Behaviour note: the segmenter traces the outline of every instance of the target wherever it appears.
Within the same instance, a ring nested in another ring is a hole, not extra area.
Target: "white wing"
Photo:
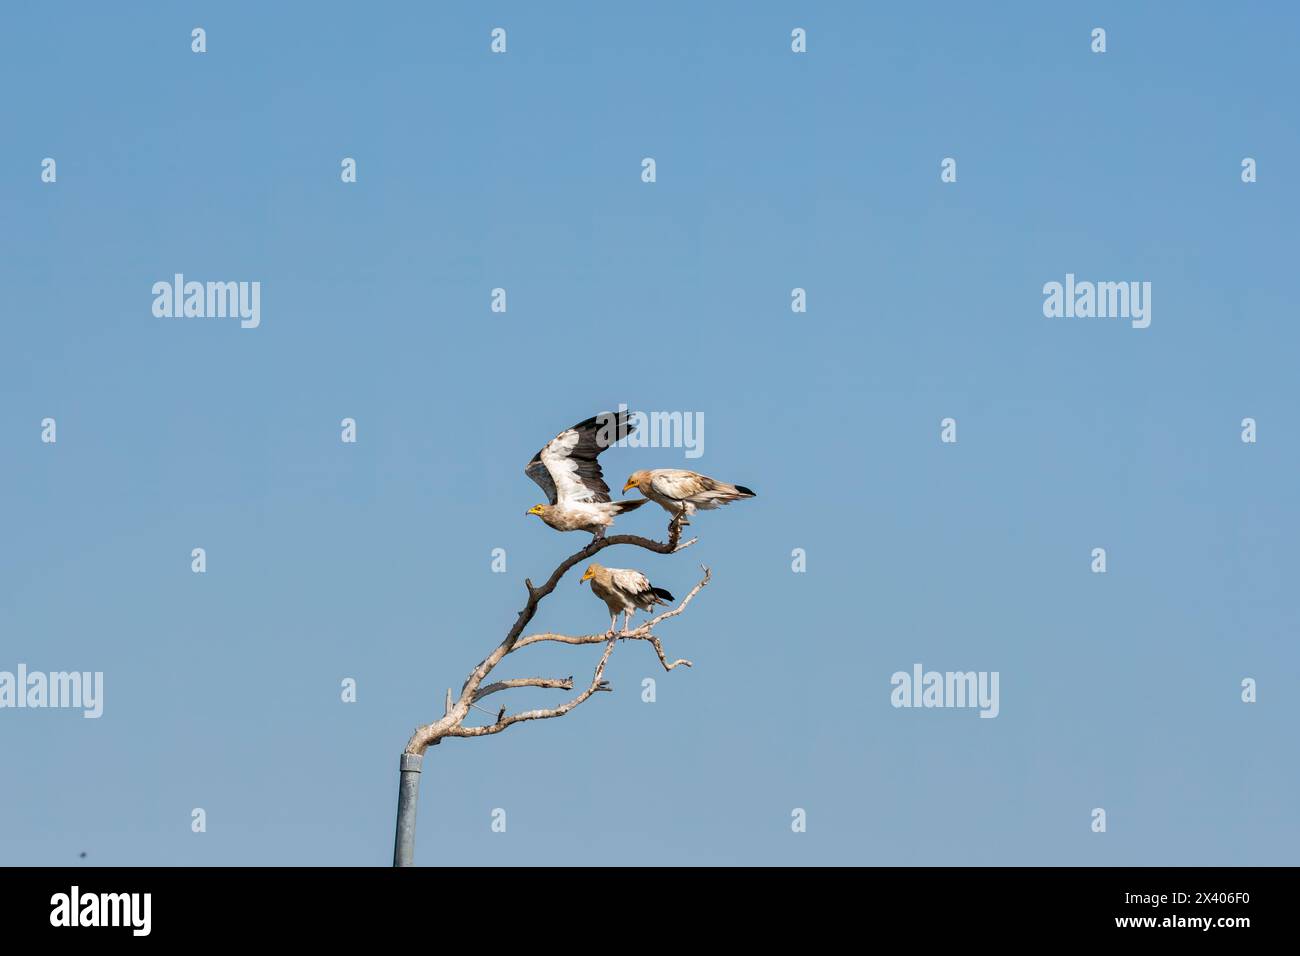
[[[609,501],[608,487],[603,481],[600,469],[593,456],[587,464],[586,484],[580,471],[581,461],[571,455],[579,444],[580,436],[578,431],[571,428],[554,439],[538,454],[556,487],[557,503],[563,505],[587,501]]]
[[[630,595],[636,595],[649,590],[652,586],[645,575],[638,571],[631,569],[610,569],[612,582],[620,590]]]
[[[559,434],[533,457],[524,472],[546,492],[551,504],[570,505],[581,502],[611,502],[608,485],[604,481],[597,459],[600,453],[633,431],[626,410],[615,413],[604,413],[586,420]]]
[[[651,480],[651,488],[663,496],[680,501],[688,500],[705,490],[709,483],[709,479],[690,471],[674,469],[663,469],[653,472]]]

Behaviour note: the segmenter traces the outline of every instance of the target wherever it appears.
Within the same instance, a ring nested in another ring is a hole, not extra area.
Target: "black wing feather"
[[[583,421],[560,433],[557,438],[569,432],[577,432],[577,442],[567,453],[567,457],[574,462],[578,479],[591,494],[586,500],[597,502],[611,502],[608,485],[604,481],[597,459],[598,455],[612,445],[631,434],[635,429],[625,409],[616,413],[604,412]],[[525,473],[546,492],[552,505],[557,502],[556,484],[541,457],[549,443],[526,465]]]

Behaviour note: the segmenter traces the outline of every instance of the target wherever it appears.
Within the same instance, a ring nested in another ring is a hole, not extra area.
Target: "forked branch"
[[[586,547],[562,561],[540,588],[525,578],[529,598],[503,641],[471,673],[462,686],[459,696],[454,698],[449,689],[443,716],[434,722],[416,728],[405,749],[406,753],[419,755],[445,737],[475,737],[495,734],[518,722],[564,716],[598,692],[611,689],[602,676],[618,640],[643,640],[649,642],[666,670],[692,663],[684,659],[669,661],[660,640],[652,631],[657,624],[680,614],[711,578],[710,570],[704,566],[703,577],[677,606],[652,618],[626,634],[567,635],[551,633],[540,633],[521,637],[542,599],[551,593],[569,570],[608,547],[619,544],[628,544],[661,554],[671,554],[691,546],[697,539],[680,542],[681,520],[680,515],[669,522],[667,543],[633,535],[616,535],[593,539]],[[575,645],[605,643],[606,647],[587,686],[574,697],[557,707],[525,711],[508,715],[503,705],[492,724],[466,727],[465,722],[478,701],[492,694],[519,688],[574,690],[574,677],[560,678],[528,677],[508,679],[485,684],[485,679],[506,655],[529,645],[547,641]]]

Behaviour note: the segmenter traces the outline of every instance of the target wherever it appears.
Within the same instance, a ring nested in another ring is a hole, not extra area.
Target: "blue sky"
[[[0,669],[104,671],[105,713],[0,709],[0,864],[98,864],[388,864],[400,749],[513,622],[525,590],[584,542],[523,515],[540,496],[521,468],[562,427],[616,405],[704,414],[705,456],[687,461],[680,449],[614,449],[602,458],[612,485],[639,467],[689,467],[755,488],[759,498],[697,518],[698,546],[677,556],[605,551],[677,594],[709,563],[715,582],[660,636],[696,667],[664,674],[646,645],[619,646],[607,674],[615,688],[559,721],[527,723],[490,739],[444,742],[426,757],[416,861],[444,864],[1277,864],[1297,861],[1297,579],[1295,239],[1296,11],[1274,4],[907,5],[446,3],[362,5],[29,5],[4,12],[0,75],[7,90],[0,190],[6,317],[0,363]],[[194,279],[262,282],[262,326],[153,317],[151,285],[179,271]],[[889,676],[918,662],[932,669],[1000,672],[1000,714],[891,708]],[[1083,279],[1152,282],[1153,323],[1044,318],[1042,286],[1071,272]],[[608,618],[573,573],[544,604],[537,628],[590,633]],[[501,676],[590,674],[597,648],[526,649]],[[644,507],[619,529],[660,535],[660,513]],[[791,28],[808,30],[808,54],[790,53]],[[491,288],[508,289],[508,313],[489,311]],[[358,443],[339,442],[341,418],[358,420]],[[487,50],[495,26],[508,30],[508,54]],[[958,420],[958,443],[938,441],[943,417]],[[1107,548],[1108,573],[1090,573],[1092,548]],[[358,160],[358,183],[340,182],[342,157]],[[808,312],[790,312],[791,288],[807,288]],[[516,692],[523,707],[555,701],[553,693]],[[942,158],[958,160],[958,182],[939,182]],[[190,573],[193,547],[207,549],[208,573]],[[1258,703],[1240,702],[1242,678],[1258,680]],[[44,417],[58,419],[57,444],[39,441]],[[1245,416],[1258,420],[1258,443],[1239,441]],[[1107,29],[1107,53],[1089,52],[1094,26]],[[1245,156],[1258,160],[1259,182],[1240,182]],[[40,182],[42,158],[57,159],[57,183]],[[194,26],[206,28],[208,53],[190,52]],[[358,702],[340,702],[342,678],[358,681]],[[1092,808],[1107,809],[1107,833],[1090,831]],[[657,160],[657,183],[640,182],[644,156]],[[791,549],[806,549],[807,573],[791,573]],[[642,678],[657,678],[657,702],[641,702]],[[207,833],[190,832],[192,808],[207,811]],[[489,570],[496,547],[507,549],[508,574]],[[507,833],[490,831],[492,809],[507,810]],[[807,810],[807,833],[790,831],[794,807]]]

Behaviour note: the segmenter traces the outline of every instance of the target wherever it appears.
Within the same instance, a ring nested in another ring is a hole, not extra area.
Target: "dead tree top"
[[[669,661],[659,638],[652,631],[658,623],[680,614],[711,578],[710,570],[702,565],[703,577],[677,606],[652,618],[626,634],[569,635],[554,633],[538,633],[522,636],[540,604],[570,569],[606,548],[623,543],[661,554],[672,554],[691,546],[697,539],[679,542],[681,526],[678,518],[668,525],[668,541],[661,542],[635,535],[625,534],[594,538],[586,547],[562,561],[539,588],[525,578],[529,598],[505,638],[468,676],[457,698],[448,690],[442,718],[416,728],[404,752],[420,755],[446,737],[478,737],[496,734],[521,721],[562,717],[600,691],[611,689],[602,676],[618,640],[638,640],[650,642],[665,670],[692,663],[686,659]],[[492,670],[510,653],[543,641],[575,645],[606,643],[591,680],[578,695],[555,707],[507,714],[505,705],[500,708],[493,723],[467,727],[465,723],[477,702],[492,694],[522,687],[574,690],[574,677],[558,678],[526,677],[483,683]]]

